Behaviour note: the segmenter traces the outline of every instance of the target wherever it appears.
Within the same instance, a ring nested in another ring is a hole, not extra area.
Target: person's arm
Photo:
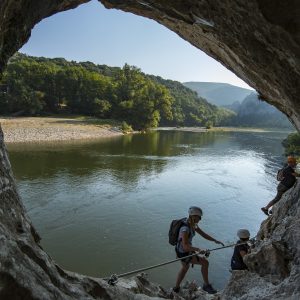
[[[200,248],[194,247],[189,243],[188,236],[188,232],[182,232],[181,239],[182,237],[182,246],[184,251],[187,252],[198,252],[204,254],[205,252],[205,250],[201,250]]]
[[[195,230],[198,234],[199,234],[204,238],[211,241],[215,242],[216,244],[220,244],[224,246],[225,246],[222,242],[215,239],[203,231],[197,226]]]
[[[251,251],[250,247],[246,245],[242,245],[237,247],[240,247],[239,252],[242,258],[244,258],[245,255],[250,253]]]
[[[242,250],[239,252],[242,258],[247,254],[248,254],[246,251]]]
[[[288,170],[290,170],[290,174],[296,177],[299,177],[300,175],[298,172],[297,173],[294,167],[290,167],[292,168]]]

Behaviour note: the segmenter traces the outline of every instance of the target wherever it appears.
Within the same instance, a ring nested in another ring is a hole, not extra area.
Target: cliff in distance
[[[198,96],[205,98],[209,102],[215,105],[220,106],[227,106],[231,105],[236,102],[240,103],[249,95],[253,92],[252,90],[243,88],[229,84],[225,83],[211,82],[184,82],[183,85],[197,92]]]

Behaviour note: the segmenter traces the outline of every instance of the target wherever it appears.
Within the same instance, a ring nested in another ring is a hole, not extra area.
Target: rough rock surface
[[[254,88],[270,103],[275,105],[291,119],[300,130],[300,103],[299,99],[300,73],[300,34],[299,1],[251,0],[247,1],[237,0],[188,0],[184,1],[148,0],[101,0],[108,8],[118,8],[151,18],[166,26],[191,43],[219,61]],[[2,132],[0,132],[0,295],[0,299],[146,299],[162,296],[159,288],[153,288],[151,295],[145,290],[133,291],[119,285],[112,287],[100,279],[90,278],[61,270],[39,245],[39,237],[26,214],[18,195],[4,145]],[[276,205],[273,216],[263,223],[259,235],[263,240],[247,259],[251,272],[234,272],[231,280],[220,297],[224,299],[300,299],[300,249],[299,223],[300,217],[299,184]],[[73,8],[88,0],[0,0],[0,74],[8,60],[28,39],[33,26],[41,20],[57,12]],[[143,280],[145,286],[150,286]]]
[[[140,294],[146,295],[152,297],[160,297],[163,299],[186,300],[219,300],[220,298],[219,293],[212,295],[208,294],[200,288],[193,282],[188,282],[188,281],[183,284],[179,293],[174,293],[171,289],[168,291],[164,290],[161,286],[154,284],[148,281],[146,275],[143,273],[138,275],[132,279],[125,279],[123,278],[118,281],[117,285],[125,288],[137,294],[142,295]]]
[[[250,272],[244,271],[234,271],[229,283],[222,294],[222,299],[261,299],[300,299],[300,201],[300,181],[298,181],[295,187],[285,193],[283,197],[273,208],[273,214],[263,222],[257,236],[258,242],[254,250],[246,258],[246,264],[248,265]]]
[[[159,0],[126,0],[100,0],[108,8],[117,8],[153,19],[175,32],[180,36],[222,63],[259,92],[270,103],[275,105],[291,119],[298,129],[300,129],[300,103],[299,99],[300,73],[300,5],[298,0],[277,1],[271,0],[223,0],[203,0],[199,1],[191,0],[180,1]],[[28,40],[32,27],[41,20],[57,12],[73,8],[89,0],[46,0],[42,1],[12,0],[1,0],[0,5],[0,74],[9,58]]]

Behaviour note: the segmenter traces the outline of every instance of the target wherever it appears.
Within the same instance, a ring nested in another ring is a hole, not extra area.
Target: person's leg
[[[268,211],[268,209],[280,200],[283,195],[288,189],[289,188],[287,188],[282,185],[278,185],[277,189],[277,193],[274,199],[269,202],[266,206],[261,209],[263,209],[267,211]]]
[[[188,270],[190,265],[185,263],[186,262],[181,262],[181,268],[177,276],[176,284],[175,289],[179,289],[180,285],[186,274]]]
[[[199,257],[194,256],[192,259],[192,264],[196,264],[201,265],[201,271],[203,279],[203,281],[205,285],[209,284],[208,275],[208,271],[209,263],[205,258],[198,256]]]
[[[277,193],[274,199],[269,202],[265,207],[266,211],[267,210],[280,200],[282,196],[284,193],[284,191],[277,191]]]
[[[201,270],[204,283],[203,286],[203,290],[209,293],[210,294],[214,294],[218,292],[212,287],[212,286],[209,282],[208,276],[208,272],[209,262],[203,257],[197,256],[199,257],[193,257],[192,263],[201,265]]]

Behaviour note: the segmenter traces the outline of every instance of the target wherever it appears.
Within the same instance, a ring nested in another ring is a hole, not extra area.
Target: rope
[[[144,271],[152,269],[163,266],[169,264],[188,258],[201,254],[203,254],[199,252],[197,252],[190,255],[172,260],[162,263],[147,267],[135,270],[117,275],[118,274],[112,274],[111,277],[104,278],[102,279],[108,281],[109,284],[114,285],[117,283],[118,278],[124,277],[130,275]],[[254,244],[254,239],[255,238],[251,239],[247,242],[241,243],[237,243],[212,249],[210,249],[206,250],[204,254],[205,256],[209,256],[209,253],[215,251],[239,245],[248,244],[248,242],[253,242]]]

